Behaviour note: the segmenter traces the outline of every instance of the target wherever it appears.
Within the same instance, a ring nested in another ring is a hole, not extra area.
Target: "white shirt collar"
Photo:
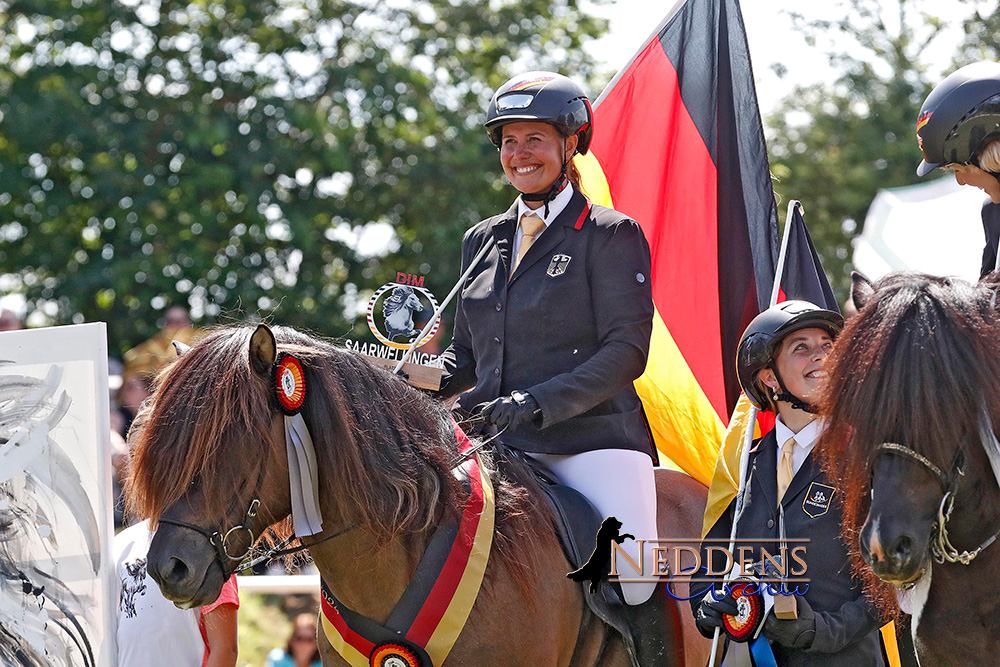
[[[780,416],[776,417],[775,429],[776,439],[779,450],[788,439],[795,436],[796,444],[796,448],[801,447],[810,450],[815,443],[820,432],[820,419],[815,419],[805,426],[797,433],[793,432],[790,428],[783,423]]]
[[[822,424],[819,419],[815,419],[801,429],[798,433],[794,433],[784,424],[779,416],[776,420],[775,427],[775,432],[778,450],[776,463],[780,465],[781,457],[781,447],[791,437],[795,437],[795,444],[792,451],[792,457],[793,475],[797,473],[811,453],[822,430]]]
[[[518,222],[525,213],[530,212],[542,219],[545,224],[546,228],[560,215],[569,203],[573,195],[573,187],[570,182],[556,196],[549,204],[548,208],[549,212],[548,216],[543,215],[545,208],[544,203],[538,209],[530,209],[522,197],[518,196],[518,209],[517,220]]]

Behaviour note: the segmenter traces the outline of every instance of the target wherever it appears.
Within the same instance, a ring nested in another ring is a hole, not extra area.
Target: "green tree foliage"
[[[111,324],[112,350],[123,350],[153,333],[158,312],[174,303],[190,304],[196,320],[273,314],[273,320],[337,336],[349,333],[359,299],[400,270],[425,275],[433,291],[446,290],[457,276],[461,233],[473,222],[508,205],[511,196],[481,125],[490,91],[513,72],[531,68],[555,68],[587,81],[594,67],[580,45],[606,28],[603,21],[584,15],[577,0],[421,0],[191,0],[0,0],[0,274],[27,297],[30,309],[45,309],[53,322],[105,320]],[[392,228],[395,241],[385,253],[358,252],[357,238]]]
[[[851,240],[860,230],[868,208],[878,190],[918,182],[915,169],[921,157],[915,138],[915,122],[921,103],[933,85],[928,68],[937,76],[949,63],[926,63],[926,53],[947,26],[941,19],[918,11],[927,4],[911,0],[852,0],[839,2],[838,21],[807,21],[801,16],[793,16],[811,44],[827,46],[831,63],[841,74],[833,85],[817,84],[797,88],[782,104],[781,110],[767,119],[769,149],[776,192],[783,202],[796,198],[803,202],[806,220],[837,295],[845,299],[850,282]]]
[[[986,60],[995,62],[1000,61],[1000,3],[996,0],[980,0],[973,3],[974,11],[963,23],[964,38],[955,60],[955,65],[960,66],[974,62]]]

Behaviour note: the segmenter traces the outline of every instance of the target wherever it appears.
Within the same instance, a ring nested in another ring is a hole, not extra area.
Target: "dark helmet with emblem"
[[[740,386],[753,405],[759,409],[769,409],[770,401],[757,382],[758,373],[765,368],[773,368],[782,392],[777,398],[791,403],[793,407],[811,412],[812,408],[804,401],[789,393],[776,369],[775,361],[782,340],[791,333],[808,328],[819,328],[825,330],[835,339],[844,326],[844,319],[839,313],[819,307],[807,301],[793,300],[780,303],[762,312],[753,319],[741,337],[737,354],[737,370]]]
[[[922,177],[937,167],[954,163],[966,163],[973,161],[978,152],[991,140],[1000,138],[1000,63],[981,62],[966,66],[954,72],[937,85],[927,97],[920,110],[917,123],[917,138],[924,157],[917,169],[917,174]]]
[[[583,88],[567,77],[552,72],[534,71],[514,77],[497,89],[488,106],[485,126],[491,141],[495,146],[500,147],[503,125],[515,122],[543,122],[553,125],[565,136],[578,136],[577,152],[584,155],[588,152],[593,130],[593,112],[588,98]]]

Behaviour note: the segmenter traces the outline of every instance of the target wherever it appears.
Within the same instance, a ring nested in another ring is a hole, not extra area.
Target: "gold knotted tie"
[[[793,436],[786,441],[782,447],[780,460],[777,469],[777,500],[779,505],[794,475],[793,462],[793,448],[796,443]]]
[[[521,217],[520,224],[523,233],[523,237],[521,243],[517,256],[512,266],[510,274],[512,276],[528,250],[534,242],[537,235],[545,229],[545,223],[541,218],[532,213],[526,213]]]

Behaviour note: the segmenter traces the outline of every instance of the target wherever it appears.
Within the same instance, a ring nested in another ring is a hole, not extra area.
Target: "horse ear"
[[[173,339],[172,344],[175,350],[177,357],[180,357],[191,349],[190,346],[182,342]]]
[[[852,288],[851,293],[854,304],[858,311],[862,309],[873,295],[875,291],[871,281],[862,274],[856,271],[852,271],[851,275],[852,281]]]
[[[277,355],[275,338],[270,329],[265,324],[260,324],[252,335],[249,346],[249,360],[252,368],[261,375],[267,375],[273,366]]]

